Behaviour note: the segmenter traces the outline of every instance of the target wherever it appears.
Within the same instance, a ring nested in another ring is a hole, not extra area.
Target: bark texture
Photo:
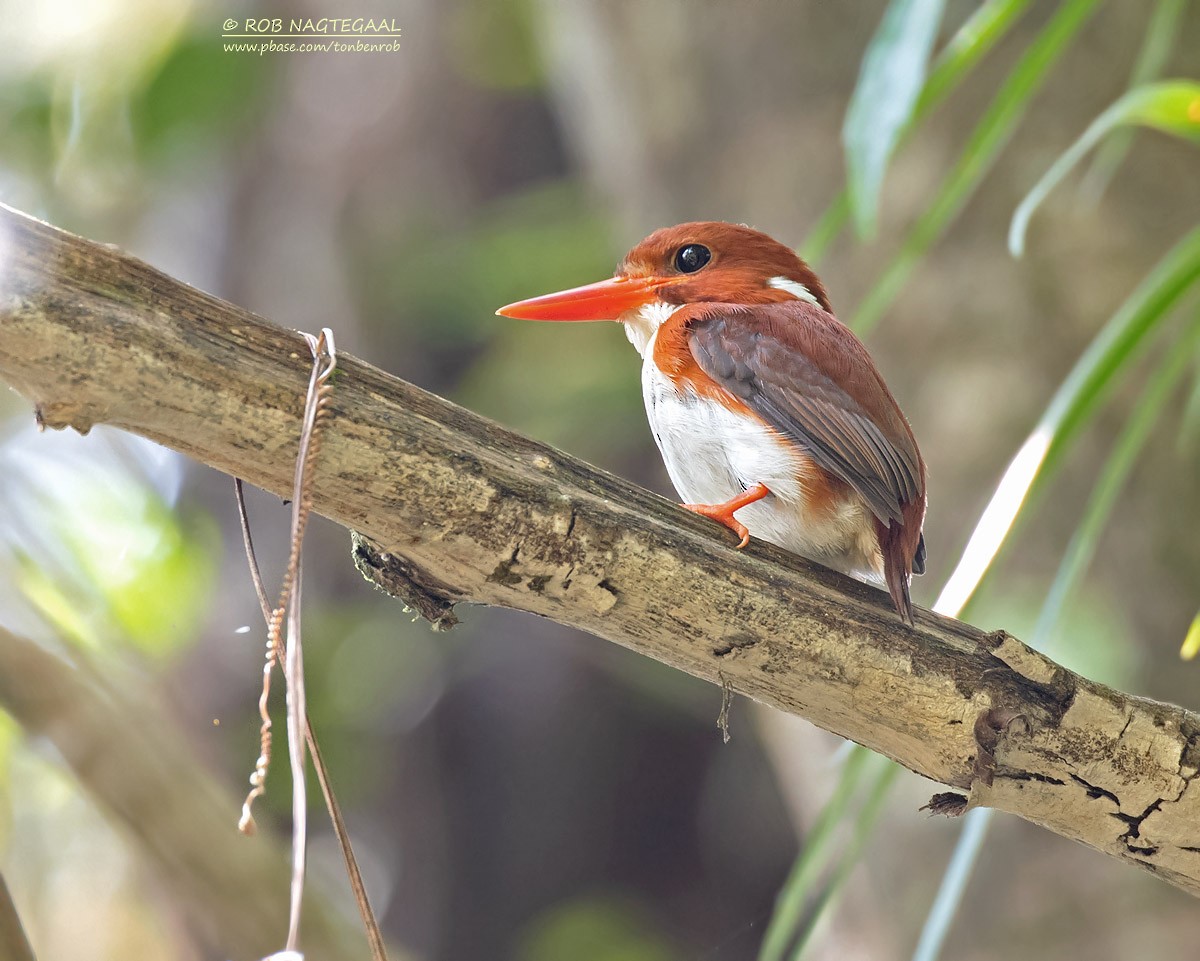
[[[1004,632],[990,633],[920,610],[914,630],[899,622],[885,594],[760,543],[735,552],[725,531],[655,495],[510,431],[342,354],[314,485],[314,509],[360,533],[355,551],[358,565],[442,628],[453,624],[453,605],[467,601],[530,611],[599,636],[848,737],[954,789],[937,796],[934,810],[953,814],[981,804],[1019,815],[1200,894],[1200,791],[1188,790],[1200,767],[1200,717],[1188,710],[1112,690],[1062,668]],[[0,207],[0,377],[30,399],[44,425],[85,430],[100,422],[145,436],[281,495],[290,490],[310,356],[302,337],[163,275],[133,258]]]

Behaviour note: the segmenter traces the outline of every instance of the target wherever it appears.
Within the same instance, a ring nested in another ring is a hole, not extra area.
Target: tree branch
[[[1188,791],[1200,767],[1200,717],[1181,708],[1123,694],[1071,673],[1003,632],[990,634],[922,610],[914,630],[901,625],[884,594],[759,542],[737,553],[722,531],[668,501],[342,355],[314,484],[314,510],[365,535],[356,551],[360,565],[385,567],[410,604],[445,627],[463,601],[527,610],[594,634],[846,736],[966,795],[939,794],[935,810],[956,813],[977,804],[1006,810],[1143,868],[1200,895],[1200,791]],[[308,350],[301,337],[174,280],[115,250],[0,208],[0,376],[32,401],[44,425],[82,429],[104,422],[141,434],[283,496],[290,488],[308,366]]]

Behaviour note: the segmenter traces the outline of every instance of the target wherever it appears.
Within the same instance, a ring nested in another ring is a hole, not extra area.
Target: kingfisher
[[[835,570],[887,588],[900,618],[912,625],[911,575],[924,573],[926,558],[922,527],[926,509],[926,469],[910,426],[863,343],[835,316],[823,284],[793,249],[750,227],[720,222],[693,222],[660,229],[630,249],[610,279],[513,303],[496,312],[504,317],[543,321],[617,321],[642,358],[642,390],[649,423],[669,476],[686,508],[730,528],[744,548],[752,535]]]

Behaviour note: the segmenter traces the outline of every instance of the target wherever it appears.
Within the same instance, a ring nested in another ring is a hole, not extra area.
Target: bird
[[[642,358],[642,391],[650,427],[682,506],[732,530],[744,548],[752,535],[863,581],[886,587],[901,619],[912,626],[911,575],[925,572],[926,552],[922,529],[926,510],[926,469],[912,429],[863,343],[835,315],[825,288],[812,269],[788,246],[745,225],[703,220],[659,229],[629,250],[610,279],[509,304],[496,312],[503,317],[541,321],[618,321]]]

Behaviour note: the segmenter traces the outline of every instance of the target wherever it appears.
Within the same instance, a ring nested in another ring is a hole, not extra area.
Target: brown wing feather
[[[921,531],[925,507],[925,468],[911,430],[865,349],[850,330],[821,308],[802,301],[749,307],[704,304],[684,309],[688,344],[698,366],[728,392],[803,447],[819,466],[848,483],[861,495],[875,517],[888,585],[900,614],[911,622],[908,582],[913,567],[924,568]]]
[[[924,498],[924,468],[911,431],[863,347],[848,329],[819,308],[805,303],[787,303],[744,308],[702,305],[687,320],[688,343],[699,367],[723,387],[774,426],[804,446],[820,466],[853,485],[881,521],[904,521],[903,506]]]

